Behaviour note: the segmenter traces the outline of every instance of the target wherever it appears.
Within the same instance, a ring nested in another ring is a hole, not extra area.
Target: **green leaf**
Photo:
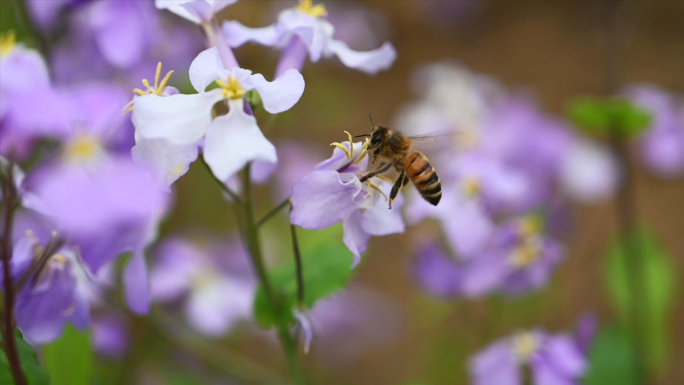
[[[17,349],[23,370],[29,385],[46,385],[51,382],[46,372],[42,369],[38,363],[36,354],[34,350],[29,344],[25,342],[20,331],[15,328],[15,338],[17,345]],[[4,350],[0,350],[0,384],[14,384],[13,379],[7,358],[5,354]],[[4,343],[2,333],[0,333],[0,342]]]
[[[309,309],[318,300],[336,292],[344,287],[355,272],[351,267],[353,256],[343,244],[329,243],[302,255],[303,273],[305,290],[304,306]],[[291,310],[296,304],[297,296],[297,286],[296,269],[294,261],[288,261],[272,268],[269,272],[274,291],[279,295],[281,305],[284,312],[280,315],[275,314],[269,305],[263,286],[259,287],[255,298],[254,311],[255,317],[258,323],[265,328],[270,327],[277,323],[288,325],[294,320]]]
[[[568,115],[573,124],[586,133],[592,136],[607,136],[611,127],[611,112],[609,107],[606,102],[600,99],[586,97],[573,100],[568,104]]]
[[[602,330],[596,338],[589,355],[589,365],[587,374],[584,381],[584,385],[605,385],[609,384],[632,385],[640,385],[640,377],[637,371],[638,365],[635,364],[637,357],[636,352],[627,335],[616,328]]]
[[[613,130],[619,133],[622,138],[629,139],[634,138],[650,127],[652,119],[650,113],[636,106],[630,101],[626,99],[616,98],[606,99],[587,97],[583,97],[571,101],[568,105],[567,114],[574,125],[589,136],[600,137],[606,138],[613,134]]]
[[[52,385],[83,385],[92,383],[93,373],[94,357],[89,333],[76,330],[72,325],[67,325],[60,339],[45,346],[44,351],[45,364],[52,381]]]
[[[636,277],[636,282],[640,282],[645,287],[635,288],[626,269],[627,263],[625,249],[621,244],[616,242],[611,249],[606,272],[607,284],[622,321],[626,324],[629,320],[632,293],[633,289],[640,290],[646,308],[639,311],[639,315],[643,317],[640,321],[644,329],[646,349],[644,355],[649,368],[657,372],[661,371],[666,367],[671,336],[671,316],[674,309],[677,283],[676,267],[672,264],[672,258],[663,250],[650,232],[640,232],[634,236],[632,244],[640,246],[643,261]]]

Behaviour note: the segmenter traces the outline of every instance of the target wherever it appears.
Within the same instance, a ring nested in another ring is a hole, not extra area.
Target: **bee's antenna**
[[[369,111],[369,116],[371,124],[371,128],[374,128],[375,127],[373,123],[372,117],[370,112]]]
[[[361,134],[363,135],[358,135],[354,136],[354,138],[367,137],[371,136],[369,135],[371,134]]]

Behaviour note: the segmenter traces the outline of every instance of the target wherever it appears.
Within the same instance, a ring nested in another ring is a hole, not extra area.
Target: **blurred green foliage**
[[[609,253],[606,276],[608,288],[622,321],[626,324],[630,315],[632,289],[641,290],[644,298],[643,304],[648,308],[640,309],[639,313],[642,317],[641,324],[645,331],[645,349],[644,356],[649,369],[657,373],[663,371],[666,367],[668,359],[669,344],[672,336],[669,322],[676,304],[675,297],[677,282],[676,270],[671,258],[659,244],[651,232],[645,231],[632,235],[638,239],[632,244],[639,245],[642,257],[642,270],[633,273],[641,275],[638,281],[644,286],[640,288],[631,288],[632,283],[628,275],[625,249],[621,243],[615,242]]]
[[[63,333],[59,339],[45,346],[43,350],[43,354],[46,368],[50,375],[51,381],[51,385],[83,385],[91,383],[93,376],[94,354],[91,343],[90,332],[81,332],[77,330],[69,323],[65,328]]]
[[[636,106],[628,100],[619,98],[604,99],[592,97],[583,97],[572,100],[568,105],[567,114],[574,125],[589,136],[603,138],[607,138],[617,132],[623,139],[633,139],[649,128],[652,118],[648,112]]]
[[[47,373],[41,368],[37,360],[36,352],[29,344],[25,342],[21,333],[18,329],[15,329],[15,336],[17,344],[17,348],[22,366],[29,385],[37,385],[50,384],[50,380]],[[7,357],[4,351],[4,343],[2,333],[0,333],[0,343],[3,347],[0,351],[0,384],[12,384],[14,383]]]
[[[351,268],[352,260],[352,255],[342,243],[332,244],[322,245],[312,251],[302,255],[304,289],[304,304],[305,308],[311,308],[315,302],[344,288],[355,271]],[[296,268],[294,260],[290,260],[273,267],[269,272],[274,290],[279,296],[281,305],[286,309],[293,309],[297,304],[297,293],[298,287],[297,283]],[[289,325],[293,319],[292,313],[287,311],[279,321],[269,306],[264,290],[261,285],[257,291],[254,307],[255,318],[262,327],[269,327],[279,322]]]
[[[627,334],[619,329],[615,328],[610,328],[601,331],[596,338],[589,355],[589,360],[588,373],[584,380],[584,385],[605,385],[609,384],[630,385],[639,385],[639,379],[638,366],[635,364],[637,357],[634,347],[631,343]]]

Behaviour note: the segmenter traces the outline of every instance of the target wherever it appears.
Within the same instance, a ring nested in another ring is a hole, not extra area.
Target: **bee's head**
[[[382,143],[389,130],[387,126],[380,125],[374,126],[371,132],[370,137],[370,143],[369,148],[375,148],[379,147]]]

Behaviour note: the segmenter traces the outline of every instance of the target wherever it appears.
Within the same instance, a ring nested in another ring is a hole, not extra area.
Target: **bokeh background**
[[[410,79],[419,66],[444,60],[460,63],[476,73],[488,76],[512,90],[529,93],[546,113],[563,117],[568,100],[580,95],[602,95],[605,89],[604,10],[602,1],[487,1],[388,0],[388,1],[326,1],[330,9],[362,9],[374,41],[357,41],[355,48],[369,49],[388,39],[395,45],[399,57],[391,69],[374,77],[345,68],[335,59],[304,67],[307,88],[297,107],[281,115],[268,137],[275,140],[292,140],[310,143],[311,153],[326,158],[329,142],[345,140],[343,129],[357,135],[368,131],[368,110],[377,123],[394,124],[401,107],[419,97],[411,90]],[[368,254],[351,284],[372,290],[383,298],[366,327],[374,334],[388,334],[377,342],[364,344],[350,354],[328,355],[316,352],[342,350],[343,341],[314,341],[311,354],[302,356],[305,370],[315,384],[468,384],[467,362],[470,356],[493,341],[525,328],[542,327],[552,332],[574,330],[578,317],[592,311],[605,326],[616,322],[616,311],[606,293],[606,250],[617,234],[616,202],[612,199],[593,205],[572,207],[572,228],[564,240],[570,254],[547,288],[518,299],[440,300],[421,290],[414,282],[409,268],[419,242],[440,232],[437,226],[428,222],[409,228],[406,234],[372,239]],[[163,383],[182,384],[223,383],[235,370],[257,378],[252,383],[282,383],[288,375],[280,349],[253,325],[245,324],[227,336],[209,343],[190,336],[186,344],[156,331],[155,323],[168,318],[158,306],[149,318],[131,318],[129,354],[119,359],[98,358],[95,364],[98,383]],[[620,84],[653,83],[674,93],[684,90],[684,3],[677,1],[625,1],[619,10]],[[665,180],[654,177],[632,157],[638,216],[656,233],[670,256],[679,278],[684,274],[684,179]],[[176,183],[176,206],[162,227],[162,235],[188,231],[225,237],[236,229],[232,212],[202,164],[194,163],[189,173]],[[684,308],[679,295],[664,327],[671,343],[666,369],[653,383],[678,385],[684,378]],[[292,1],[241,1],[220,15],[252,26],[269,25],[279,9],[292,5]],[[242,66],[264,74],[273,72],[279,52],[250,44],[237,51]],[[268,254],[275,260],[282,243],[288,241],[285,216],[268,223],[263,241]],[[265,213],[273,204],[271,185],[257,187],[257,213]],[[3,4],[3,30],[13,22],[13,11]],[[183,87],[184,70],[176,68],[178,75],[171,84]],[[304,242],[319,235],[303,230]],[[364,337],[366,332],[351,328],[349,333]],[[324,236],[340,236],[339,226]]]

